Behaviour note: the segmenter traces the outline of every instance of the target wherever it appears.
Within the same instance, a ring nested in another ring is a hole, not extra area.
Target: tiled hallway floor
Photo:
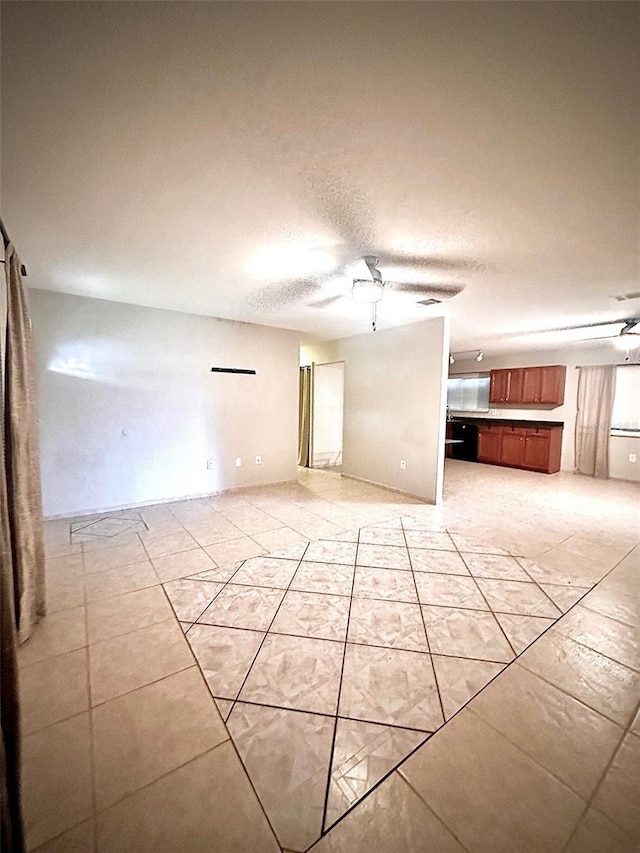
[[[329,472],[303,471],[299,482],[215,497],[47,523],[49,614],[20,652],[24,730],[24,797],[29,846],[44,851],[306,851],[329,851],[568,851],[634,851],[640,845],[635,770],[640,750],[637,711],[639,692],[638,576],[640,561],[637,487],[448,462],[446,504],[437,508]]]

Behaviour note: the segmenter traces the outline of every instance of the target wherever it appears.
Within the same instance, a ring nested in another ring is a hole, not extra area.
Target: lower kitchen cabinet
[[[477,461],[495,464],[500,464],[502,452],[502,428],[495,428],[481,426],[478,431],[478,448]]]
[[[508,466],[522,467],[525,463],[526,430],[522,429],[504,429],[502,437],[502,451],[500,464]]]
[[[478,425],[478,450],[477,461],[509,467],[523,468],[546,473],[555,473],[559,471],[561,462],[562,426],[554,424],[550,425],[515,422],[493,422]]]

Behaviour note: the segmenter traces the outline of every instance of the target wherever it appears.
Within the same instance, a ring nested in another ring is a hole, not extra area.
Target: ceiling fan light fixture
[[[360,279],[353,280],[352,291],[352,297],[356,303],[372,305],[380,301],[383,295],[383,285],[377,282]]]

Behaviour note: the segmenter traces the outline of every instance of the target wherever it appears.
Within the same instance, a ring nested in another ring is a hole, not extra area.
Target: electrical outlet
[[[405,460],[401,460],[400,463],[400,469],[402,470],[406,470],[406,462]]]
[[[628,458],[629,460],[629,462],[635,463],[637,460],[637,456],[635,453],[631,453]]]
[[[497,409],[490,409],[490,415],[497,415]]]
[[[258,465],[262,464],[262,457],[259,455],[258,454],[255,458],[255,464]]]
[[[214,460],[210,459],[209,459],[206,464],[207,470],[210,470],[214,469],[215,465]]]
[[[242,461],[241,457],[236,457],[235,462],[235,467],[242,467]]]

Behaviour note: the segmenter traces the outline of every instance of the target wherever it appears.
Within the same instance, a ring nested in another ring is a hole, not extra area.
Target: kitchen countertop
[[[560,421],[539,420],[531,419],[495,418],[470,415],[469,416],[455,415],[447,423],[451,423],[497,424],[507,426],[518,426],[534,428],[564,427],[564,422]]]

